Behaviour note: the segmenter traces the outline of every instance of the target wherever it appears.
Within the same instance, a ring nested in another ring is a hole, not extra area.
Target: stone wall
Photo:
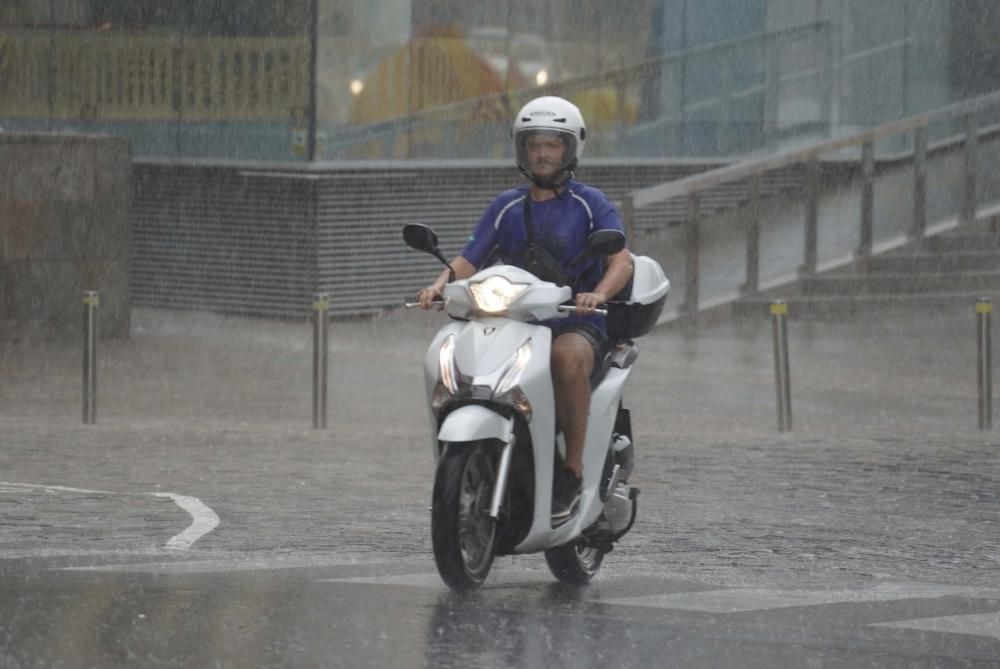
[[[17,134],[0,132],[0,341],[26,338],[78,336],[82,329],[83,291],[100,291],[100,336],[127,336],[129,330],[130,194],[131,155],[129,140],[120,138],[55,134]]]

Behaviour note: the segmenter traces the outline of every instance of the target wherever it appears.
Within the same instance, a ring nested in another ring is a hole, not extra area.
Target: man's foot
[[[553,525],[558,525],[568,520],[575,513],[580,500],[582,488],[582,479],[575,474],[571,469],[564,467],[557,470],[554,477],[552,512],[552,519]]]

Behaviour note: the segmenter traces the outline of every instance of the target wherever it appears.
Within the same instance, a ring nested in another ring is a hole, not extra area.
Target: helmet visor
[[[577,153],[576,137],[569,131],[528,129],[516,132],[514,144],[518,166],[536,177],[546,180],[555,179],[561,172],[574,167]]]

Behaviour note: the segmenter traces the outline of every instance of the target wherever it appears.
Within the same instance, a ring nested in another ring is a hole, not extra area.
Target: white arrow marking
[[[1000,639],[1000,612],[962,615],[907,620],[872,624],[876,627],[880,627],[960,634],[990,637]]]
[[[188,496],[178,495],[171,493],[152,493],[158,497],[166,497],[171,499],[179,506],[190,514],[193,519],[192,524],[181,533],[171,538],[167,543],[166,547],[170,549],[188,549],[197,540],[218,526],[220,520],[215,512],[196,498]]]
[[[0,482],[0,488],[5,486],[18,489],[37,489],[61,492],[124,496],[135,494],[169,498],[185,511],[192,516],[193,522],[184,531],[170,539],[165,548],[185,550],[190,548],[194,542],[218,526],[220,520],[216,513],[197,498],[169,493],[123,493],[58,486],[18,483]]]

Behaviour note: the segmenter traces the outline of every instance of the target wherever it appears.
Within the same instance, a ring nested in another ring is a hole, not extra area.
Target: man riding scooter
[[[585,145],[586,129],[580,110],[567,100],[552,96],[535,99],[522,108],[513,122],[512,135],[518,169],[531,183],[499,194],[488,206],[465,247],[451,263],[454,276],[447,269],[418,294],[421,307],[427,309],[439,298],[449,279],[466,279],[497,257],[505,264],[518,266],[547,281],[570,286],[577,309],[571,316],[542,323],[553,330],[551,365],[558,423],[564,434],[566,449],[565,467],[556,471],[553,491],[552,524],[562,524],[574,515],[580,499],[583,469],[583,452],[591,394],[591,375],[599,368],[609,348],[606,317],[594,311],[624,289],[633,273],[632,257],[627,248],[607,257],[593,257],[587,253],[588,235],[599,230],[615,230],[625,235],[619,215],[604,193],[572,178]]]

